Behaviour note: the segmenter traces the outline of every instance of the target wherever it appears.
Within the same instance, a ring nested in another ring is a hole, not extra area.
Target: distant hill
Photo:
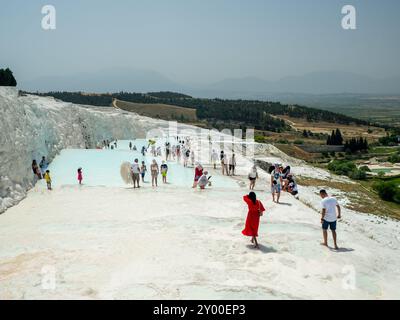
[[[215,97],[256,99],[260,96],[268,94],[335,94],[339,93],[400,94],[400,77],[381,79],[374,78],[349,72],[339,72],[335,71],[315,72],[297,76],[285,77],[276,81],[270,81],[255,77],[232,78],[203,85],[192,86],[175,82],[158,72],[144,69],[120,68],[114,68],[93,72],[89,72],[60,76],[43,77],[29,81],[21,79],[18,84],[22,90],[47,92],[52,91],[81,91],[102,93],[107,92],[143,92],[163,91],[182,92],[193,96],[211,98]]]
[[[317,94],[348,93],[363,93],[400,94],[400,77],[396,77],[383,79],[377,79],[366,76],[348,72],[314,72],[299,76],[285,77],[276,81],[268,81],[252,77],[232,79],[226,79],[208,86],[202,90],[218,91],[228,93],[228,92],[235,93],[239,92],[246,93],[294,93]]]
[[[151,70],[122,68],[116,68],[112,69],[107,69],[96,72],[88,73],[81,73],[64,76],[55,76],[43,77],[29,81],[20,81],[20,89],[28,91],[40,91],[44,92],[51,91],[82,91],[100,93],[126,91],[133,92],[164,91],[168,90],[173,91],[181,91],[182,87],[166,77],[159,73]]]

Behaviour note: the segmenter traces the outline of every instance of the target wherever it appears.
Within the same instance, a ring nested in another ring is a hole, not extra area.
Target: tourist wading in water
[[[77,176],[77,178],[80,186],[82,183],[83,177],[82,168],[78,168],[77,172],[78,173]]]
[[[229,159],[229,170],[228,175],[230,175],[234,176],[235,174],[236,162],[236,158],[234,152]]]
[[[140,169],[141,173],[142,182],[144,183],[145,182],[144,179],[145,175],[147,171],[147,167],[146,166],[145,161],[142,161],[142,164]]]
[[[155,159],[154,158],[150,167],[151,174],[152,180],[152,186],[158,186],[157,181],[158,176],[159,172],[159,167]]]
[[[205,189],[205,188],[208,184],[210,187],[211,183],[209,180],[211,177],[208,177],[208,171],[204,171],[202,175],[199,179],[198,181],[198,185],[200,188],[201,189]]]
[[[250,194],[244,196],[243,199],[248,206],[248,213],[245,225],[245,229],[242,232],[243,235],[252,237],[251,242],[255,244],[255,248],[260,248],[257,241],[258,233],[260,218],[265,210],[264,206],[260,201],[256,199],[256,194],[253,192],[248,193]]]
[[[140,188],[139,181],[140,183],[140,169],[138,161],[138,159],[135,159],[134,162],[131,167],[132,178],[134,187],[135,189],[137,184],[137,188]]]
[[[198,182],[200,178],[203,174],[203,168],[200,163],[197,163],[195,169],[195,173],[194,182],[192,187],[195,188],[197,187]]]
[[[330,197],[325,190],[320,190],[320,195],[323,200],[321,201],[322,211],[321,221],[323,232],[323,241],[322,245],[328,246],[327,238],[328,234],[327,230],[329,226],[332,233],[334,243],[334,247],[336,250],[339,249],[337,245],[337,238],[336,231],[337,219],[341,219],[341,210],[340,206],[337,201],[335,197]]]
[[[167,183],[167,177],[168,169],[168,165],[164,162],[166,161],[162,161],[162,163],[160,167],[161,170],[162,180],[163,183]]]
[[[214,150],[212,150],[211,158],[211,162],[213,166],[214,169],[216,169],[216,167],[218,159],[218,153]]]

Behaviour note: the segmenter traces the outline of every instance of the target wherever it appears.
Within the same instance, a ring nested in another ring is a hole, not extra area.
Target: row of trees
[[[360,151],[367,151],[368,149],[368,143],[367,139],[362,137],[356,138],[351,138],[351,139],[344,142],[344,140],[342,135],[340,129],[337,129],[332,131],[331,135],[328,136],[327,141],[327,145],[343,145],[344,143],[344,148],[346,152],[349,152],[354,153]]]
[[[400,141],[399,137],[400,137],[398,134],[394,133],[390,134],[387,135],[387,136],[379,138],[379,143],[385,146],[393,146],[398,145]]]
[[[340,130],[338,129],[334,130],[332,130],[332,132],[330,136],[328,136],[326,145],[343,145],[343,138]]]
[[[0,69],[0,86],[16,86],[17,84],[16,80],[13,75],[12,71],[8,68],[4,69]]]
[[[368,149],[368,142],[366,138],[359,137],[361,138],[353,138],[345,142],[345,151],[353,153],[360,151],[367,151]]]

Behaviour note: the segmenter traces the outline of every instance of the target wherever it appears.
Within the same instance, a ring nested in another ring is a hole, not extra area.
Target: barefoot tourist
[[[39,180],[43,178],[42,177],[41,171],[38,165],[36,160],[33,160],[32,163],[32,170],[34,174]]]
[[[254,190],[255,185],[256,181],[257,178],[258,180],[258,174],[257,169],[255,165],[253,165],[253,166],[250,170],[249,175],[248,173],[248,178],[250,182],[249,188],[250,190]]]
[[[282,176],[281,169],[278,164],[275,164],[275,168],[274,169],[271,173],[271,189],[273,200],[274,202],[279,203],[280,196],[281,192],[282,180]],[[275,197],[276,194],[276,199]]]
[[[339,249],[337,245],[337,238],[336,231],[337,219],[341,219],[341,208],[337,201],[335,197],[330,197],[325,190],[320,190],[320,195],[323,200],[321,201],[322,211],[321,221],[323,232],[323,241],[322,245],[328,246],[327,238],[328,234],[327,230],[329,226],[332,233],[334,243],[334,247],[336,250]]]
[[[142,164],[140,168],[141,173],[142,183],[146,182],[144,180],[145,175],[147,171],[147,167],[146,166],[145,161],[142,161]]]
[[[229,171],[228,175],[230,175],[234,176],[235,174],[236,162],[236,158],[234,152],[229,159]]]
[[[133,182],[134,188],[140,188],[139,181],[140,183],[140,169],[137,157],[134,161],[134,162],[131,167],[132,178]]]
[[[48,163],[45,156],[43,156],[39,164],[39,166],[41,170],[42,175],[44,175],[47,169],[48,165]]]
[[[168,169],[168,165],[164,162],[166,161],[162,161],[162,163],[160,167],[161,170],[162,180],[163,183],[167,183],[167,177]]]
[[[155,159],[154,158],[150,167],[151,174],[152,180],[152,184],[153,188],[155,185],[156,187],[158,186],[157,181],[158,176],[159,172],[159,167]]]
[[[200,188],[201,189],[206,189],[204,188],[208,185],[210,185],[210,180],[209,182],[210,177],[208,177],[208,171],[204,171],[202,176],[200,177],[198,181],[198,185]]]
[[[45,182],[46,180],[47,188],[48,190],[52,190],[52,180],[50,176],[50,171],[48,170],[46,170],[44,176]]]
[[[203,174],[203,168],[201,164],[197,162],[196,164],[195,171],[195,175],[194,179],[193,188],[196,188],[198,182],[200,178]]]
[[[226,172],[226,175],[229,175],[228,168],[228,158],[226,154],[222,151],[221,152],[221,156],[220,154],[221,162],[222,175],[225,175]]]
[[[216,165],[218,160],[218,154],[213,148],[211,156],[211,162],[213,166],[214,169],[216,169]]]
[[[245,229],[242,232],[243,235],[252,237],[251,242],[255,244],[255,248],[260,248],[257,241],[260,218],[265,210],[264,206],[260,201],[256,199],[256,194],[253,192],[248,193],[250,194],[244,196],[243,199],[248,206],[248,213],[245,225]]]
[[[77,178],[80,186],[82,183],[83,177],[82,168],[78,168],[77,172],[78,173],[77,176]]]

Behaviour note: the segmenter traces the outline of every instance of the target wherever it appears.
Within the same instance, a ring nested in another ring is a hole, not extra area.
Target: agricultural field
[[[365,120],[376,123],[392,126],[400,126],[400,96],[388,96],[386,97],[372,96],[362,98],[358,103],[349,105],[338,106],[334,108],[322,108],[324,109],[341,113],[359,118]]]
[[[292,95],[288,97],[282,96],[274,97],[279,101],[287,103],[297,103],[316,108],[343,114],[348,116],[353,117],[382,125],[400,127],[400,95],[386,95],[364,94],[347,94],[306,95]]]
[[[195,109],[179,107],[171,105],[163,104],[155,104],[135,103],[118,100],[114,100],[113,103],[114,107],[127,111],[134,112],[140,115],[167,120],[176,120],[188,122],[193,122],[197,120],[196,111]]]
[[[359,137],[361,136],[368,139],[369,142],[377,141],[381,137],[385,136],[387,134],[383,128],[361,125],[347,125],[320,121],[318,122],[309,122],[305,119],[301,118],[294,118],[286,116],[279,117],[284,120],[290,124],[293,128],[299,131],[309,130],[315,133],[320,133],[329,134],[338,127],[344,137],[344,138]]]

